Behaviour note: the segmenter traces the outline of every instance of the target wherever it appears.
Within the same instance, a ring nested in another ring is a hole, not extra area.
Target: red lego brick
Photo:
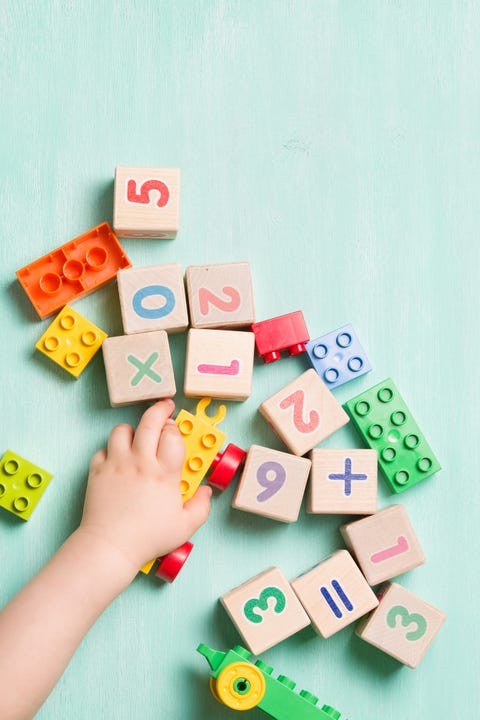
[[[108,223],[105,222],[72,240],[16,272],[17,277],[41,319],[57,312],[72,301],[102,286],[115,278],[118,270],[131,267],[131,263]]]
[[[209,484],[222,491],[226,489],[245,460],[246,452],[232,443],[229,443],[223,453],[218,453],[211,466],[212,472],[208,479]]]
[[[289,355],[296,355],[305,352],[305,344],[310,338],[304,319],[302,311],[297,311],[263,321],[252,324],[251,329],[255,336],[257,350],[266,364],[278,360],[281,356],[281,351],[287,351]]]
[[[155,575],[165,581],[170,583],[174,581],[188,558],[193,548],[193,544],[187,541],[177,549],[160,558],[159,557],[160,562],[155,572]]]

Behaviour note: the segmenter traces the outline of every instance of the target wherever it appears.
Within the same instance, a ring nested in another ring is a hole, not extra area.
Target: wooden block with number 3
[[[291,454],[252,444],[248,452],[243,472],[231,505],[235,508],[285,522],[292,522],[297,521],[311,465],[310,460],[298,457]]]
[[[284,574],[277,567],[271,567],[222,596],[220,600],[250,651],[257,655],[272,647],[310,624],[310,620]]]
[[[312,468],[307,501],[307,512],[317,514],[345,514],[364,515],[374,513],[377,507],[377,467],[378,459],[376,450],[360,449],[348,449],[314,448],[311,453]]]
[[[380,589],[379,596],[380,603],[376,610],[358,624],[355,632],[359,637],[411,668],[417,667],[446,618],[445,614],[398,584],[394,583],[389,583]]]
[[[373,586],[378,584],[425,563],[425,556],[403,505],[397,504],[388,507],[368,517],[343,525],[340,529],[347,547],[352,550],[369,584]]]
[[[324,439],[344,425],[349,421],[348,416],[332,394],[326,387],[315,371],[312,369],[305,372],[278,392],[266,400],[260,405],[259,410],[280,438],[294,455],[303,455]]]
[[[184,393],[186,397],[206,397],[221,398],[229,400],[244,400],[249,397],[251,393],[254,355],[254,333],[239,331],[195,329],[190,329],[188,334],[184,383]]]
[[[246,327],[251,325],[255,319],[252,279],[249,262],[236,262],[234,263],[199,266],[191,266],[186,269],[186,280],[190,311],[191,325],[195,328],[222,328]]]

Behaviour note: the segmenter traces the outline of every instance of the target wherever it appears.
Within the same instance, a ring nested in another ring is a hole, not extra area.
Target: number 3
[[[261,591],[259,598],[252,598],[245,603],[243,610],[245,617],[251,622],[257,624],[261,623],[264,620],[263,615],[255,611],[256,609],[264,611],[269,611],[268,601],[270,598],[274,598],[275,602],[273,609],[275,613],[279,614],[286,608],[286,598],[282,591],[276,587],[268,587]]]
[[[410,641],[415,641],[423,637],[427,629],[427,622],[424,616],[418,613],[409,613],[406,607],[400,605],[396,605],[391,608],[388,613],[386,619],[387,624],[391,629],[396,627],[397,616],[401,618],[401,626],[406,627],[413,623],[417,626],[415,630],[411,630],[405,634],[405,638]]]

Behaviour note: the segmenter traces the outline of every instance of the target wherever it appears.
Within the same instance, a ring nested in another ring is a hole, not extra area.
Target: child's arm
[[[183,505],[180,492],[180,476],[185,452],[183,440],[173,420],[169,419],[174,407],[173,400],[164,400],[157,403],[145,412],[135,433],[128,425],[119,425],[111,432],[107,450],[98,451],[92,459],[83,516],[80,526],[69,538],[41,572],[9,602],[0,614],[0,719],[5,720],[31,720],[55,685],[85,634],[109,603],[128,586],[139,570],[147,561],[170,552],[190,538],[208,516],[211,491],[207,486],[200,487],[193,499]]]

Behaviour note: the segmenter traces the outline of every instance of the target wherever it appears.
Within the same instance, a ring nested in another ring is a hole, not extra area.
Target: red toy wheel
[[[218,453],[211,466],[212,472],[207,481],[216,488],[222,491],[226,489],[242,464],[246,456],[246,452],[230,442],[223,453]]]
[[[188,541],[176,549],[159,559],[160,562],[155,572],[156,576],[167,582],[172,583],[179,573],[189,556],[193,548],[193,544]]]

